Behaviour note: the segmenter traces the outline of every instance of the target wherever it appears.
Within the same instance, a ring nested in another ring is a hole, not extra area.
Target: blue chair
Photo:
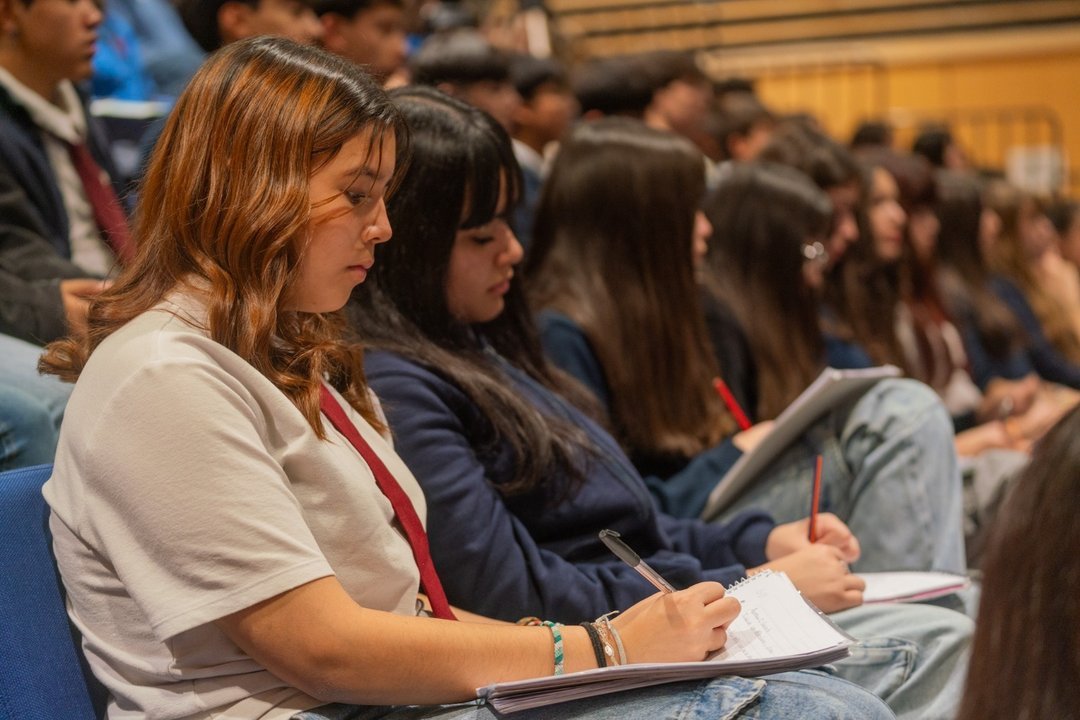
[[[92,677],[80,648],[79,636],[70,623],[65,610],[64,592],[52,553],[48,523],[49,510],[41,493],[42,486],[51,474],[50,464],[0,473],[0,638],[0,720],[94,720],[103,717],[107,691]]]

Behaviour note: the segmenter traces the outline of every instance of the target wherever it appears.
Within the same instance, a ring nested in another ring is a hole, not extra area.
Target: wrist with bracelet
[[[598,668],[602,668],[607,666],[603,641],[601,638],[600,631],[597,623],[587,622],[583,622],[579,624],[585,629],[588,636],[594,653],[594,657]]]
[[[605,654],[610,656],[613,665],[623,665],[627,664],[626,652],[620,635],[618,631],[611,622],[611,618],[618,614],[618,610],[601,616],[596,622],[604,643]]]
[[[618,614],[618,610],[601,616],[594,621],[580,623],[588,636],[598,668],[627,664],[625,649],[618,631],[611,623],[611,618]],[[562,634],[562,624],[543,620],[534,616],[527,616],[518,620],[516,624],[524,626],[544,626],[550,631],[554,647],[554,675],[563,675],[565,670],[564,644]]]
[[[549,621],[542,621],[541,624],[549,629],[552,637],[554,648],[554,670],[553,674],[557,676],[564,674],[565,668],[564,644],[561,630],[562,624]]]

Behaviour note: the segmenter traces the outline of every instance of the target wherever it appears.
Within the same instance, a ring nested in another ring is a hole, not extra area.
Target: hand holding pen
[[[820,512],[822,489],[823,458],[819,455],[815,460],[810,489],[811,502],[807,519],[776,526],[766,541],[766,556],[769,562],[760,567],[785,572],[800,591],[823,611],[832,612],[861,604],[864,581],[857,576],[850,574],[849,564],[858,559],[860,552],[858,540],[842,520],[831,513]]]
[[[640,556],[621,540],[621,536],[616,531],[605,529],[600,531],[599,538],[614,554],[634,569],[659,590],[666,593],[675,592],[675,588],[644,561],[640,557]]]
[[[599,532],[599,538],[614,554],[638,572],[659,590],[662,594],[640,601],[614,619],[628,648],[637,646],[639,634],[643,641],[654,644],[652,651],[666,655],[661,661],[677,661],[688,652],[692,659],[699,660],[725,646],[727,627],[740,611],[741,606],[737,599],[727,596],[722,585],[715,582],[702,582],[679,592],[623,541],[617,532],[605,529]],[[671,630],[659,633],[655,630],[658,624],[668,624]],[[628,649],[630,662],[641,662]]]

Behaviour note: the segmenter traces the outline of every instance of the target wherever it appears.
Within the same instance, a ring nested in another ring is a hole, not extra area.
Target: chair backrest
[[[0,720],[53,720],[60,718],[75,720],[94,720],[103,716],[107,692],[90,674],[80,648],[78,636],[69,622],[65,609],[64,592],[52,553],[48,522],[49,510],[40,490],[52,471],[50,464],[0,473]]]

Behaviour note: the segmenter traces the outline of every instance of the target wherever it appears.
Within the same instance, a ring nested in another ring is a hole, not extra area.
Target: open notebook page
[[[966,576],[940,572],[897,571],[899,572],[875,572],[858,574],[866,583],[864,594],[864,603],[883,603],[930,599],[943,596],[964,589],[970,585],[970,581]]]
[[[487,699],[499,712],[509,712],[634,688],[676,681],[730,675],[761,675],[816,666],[847,657],[852,639],[806,601],[785,574],[766,571],[730,588],[729,593],[741,600],[742,612],[730,625],[725,649],[701,662],[633,664],[496,684],[478,689],[478,696]]]
[[[739,599],[743,609],[729,628],[726,646],[709,659],[724,662],[745,662],[802,655],[842,642],[849,637],[803,598],[784,573],[762,572],[728,589],[728,594]]]

